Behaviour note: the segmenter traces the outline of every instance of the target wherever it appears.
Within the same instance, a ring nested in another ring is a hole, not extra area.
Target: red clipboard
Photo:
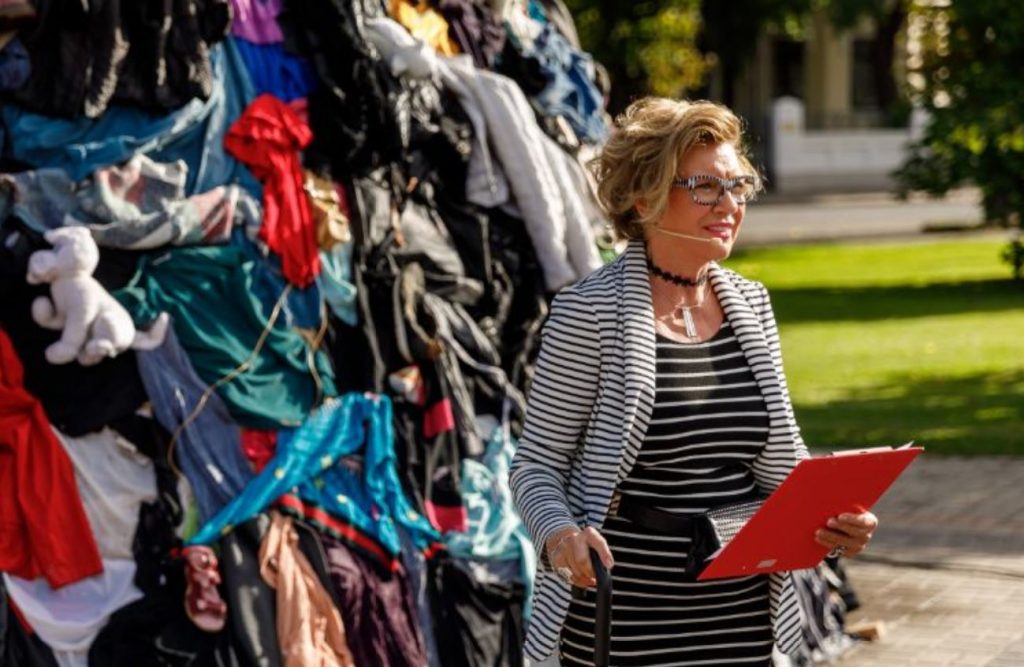
[[[830,550],[814,541],[814,533],[825,526],[828,519],[843,513],[868,511],[910,463],[924,450],[920,447],[903,446],[899,448],[847,452],[802,460],[729,543],[716,555],[699,576],[697,580],[705,580],[808,568],[817,566]]]

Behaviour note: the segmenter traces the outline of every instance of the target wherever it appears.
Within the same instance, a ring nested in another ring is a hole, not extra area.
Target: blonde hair
[[[707,101],[679,101],[665,98],[647,97],[633,103],[615,121],[615,129],[600,155],[589,164],[598,182],[598,199],[610,219],[619,238],[634,239],[643,238],[643,228],[661,218],[666,207],[672,182],[677,176],[678,164],[689,151],[697,147],[726,143],[733,145],[737,151],[741,165],[751,173],[756,173],[745,154],[742,121],[725,106]],[[643,214],[636,206],[643,201]]]

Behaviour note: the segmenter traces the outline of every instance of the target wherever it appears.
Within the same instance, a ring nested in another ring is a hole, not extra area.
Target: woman
[[[593,662],[595,580],[588,554],[592,548],[612,571],[614,590],[611,660],[613,665],[770,665],[773,642],[784,652],[794,652],[800,643],[799,614],[790,576],[785,573],[698,583],[684,568],[692,534],[678,518],[771,492],[807,452],[794,420],[783,371],[777,330],[765,287],[716,264],[729,256],[749,203],[761,183],[742,150],[741,123],[730,110],[712,103],[648,98],[634,103],[617,122],[617,128],[596,163],[599,196],[619,236],[630,240],[622,256],[556,296],[546,328],[529,398],[525,429],[509,475],[515,501],[536,544],[543,547],[525,653],[538,661],[558,651],[565,666]],[[815,537],[822,544],[851,556],[863,550],[878,522],[872,514],[835,516]]]

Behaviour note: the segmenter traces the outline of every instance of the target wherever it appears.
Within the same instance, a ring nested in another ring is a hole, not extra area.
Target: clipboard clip
[[[897,446],[882,446],[859,449],[854,449],[837,451],[830,454],[833,457],[850,456],[873,453],[895,451],[907,449],[915,446],[915,441],[911,440],[904,444]]]

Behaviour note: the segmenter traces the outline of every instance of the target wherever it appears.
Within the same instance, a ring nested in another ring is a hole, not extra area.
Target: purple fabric
[[[502,51],[505,43],[506,33],[502,24],[484,0],[440,0],[437,4],[442,15],[449,24],[449,36],[457,43],[463,52],[471,55],[477,68],[491,69],[497,57]]]
[[[342,615],[351,651],[357,665],[378,665],[382,667],[420,667],[427,664],[414,598],[406,573],[402,571],[387,573],[379,566],[334,537],[321,533],[321,539],[327,555],[328,568],[335,592],[340,599],[339,609]]]
[[[233,15],[231,30],[233,35],[257,44],[283,43],[283,35],[277,20],[277,15],[281,12],[282,0],[231,0]]]

